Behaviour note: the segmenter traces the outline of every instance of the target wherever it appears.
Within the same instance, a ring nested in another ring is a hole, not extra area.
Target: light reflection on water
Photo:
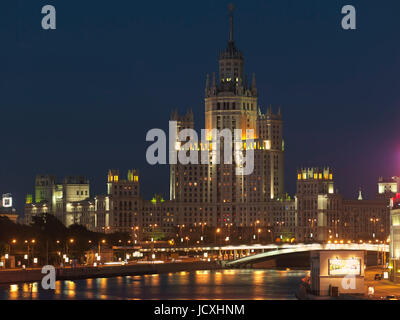
[[[224,299],[260,299],[264,300],[271,299],[295,299],[294,294],[306,272],[293,270],[288,271],[270,270],[245,270],[198,271],[136,276],[129,276],[109,278],[90,279],[71,281],[57,281],[55,290],[42,290],[39,283],[30,283],[14,284],[6,286],[0,286],[0,299],[103,299]]]

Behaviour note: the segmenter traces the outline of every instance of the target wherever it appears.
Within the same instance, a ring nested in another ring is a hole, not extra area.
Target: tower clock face
[[[2,206],[5,207],[12,207],[12,197],[3,197],[2,202]]]

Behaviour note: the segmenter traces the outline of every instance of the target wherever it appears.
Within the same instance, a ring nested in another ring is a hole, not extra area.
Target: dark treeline
[[[64,254],[67,254],[70,259],[76,259],[80,262],[83,262],[85,252],[92,249],[96,250],[100,246],[103,248],[115,245],[125,245],[131,240],[131,236],[127,233],[114,233],[106,234],[89,231],[85,226],[74,224],[67,228],[54,216],[50,214],[42,214],[34,217],[31,225],[16,224],[5,217],[0,217],[0,257],[7,253],[12,256],[20,257],[28,254],[30,258],[37,257],[40,264],[48,263],[51,264],[56,264],[60,263]]]

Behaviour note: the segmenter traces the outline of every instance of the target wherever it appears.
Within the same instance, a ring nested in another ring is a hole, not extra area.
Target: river
[[[40,283],[25,283],[0,286],[0,300],[17,299],[39,300],[62,299],[82,300],[87,299],[224,299],[248,299],[255,300],[296,299],[294,295],[302,279],[308,271],[288,270],[268,270],[236,269],[234,270],[206,271],[180,272],[176,273],[91,279],[68,281],[56,281],[56,290],[43,290]]]

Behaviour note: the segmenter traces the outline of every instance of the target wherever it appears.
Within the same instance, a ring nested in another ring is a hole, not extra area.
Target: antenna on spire
[[[233,42],[233,16],[234,6],[231,2],[229,5],[230,17],[230,34],[229,41],[232,42]]]

